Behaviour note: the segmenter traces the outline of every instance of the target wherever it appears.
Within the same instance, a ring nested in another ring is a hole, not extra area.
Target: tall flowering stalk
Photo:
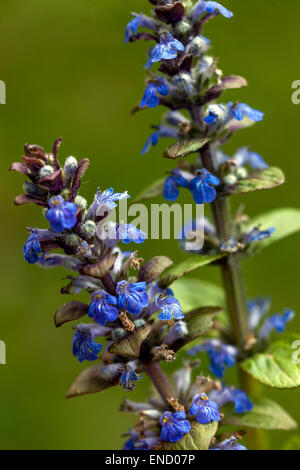
[[[224,154],[221,148],[235,132],[263,118],[263,113],[244,103],[215,103],[226,89],[246,86],[246,79],[236,76],[223,77],[216,60],[208,54],[210,41],[201,34],[204,24],[219,14],[230,19],[234,14],[215,1],[176,1],[150,0],[153,6],[152,17],[134,13],[126,29],[126,41],[148,40],[153,42],[147,58],[148,76],[144,95],[134,111],[163,106],[169,110],[148,139],[142,151],[143,155],[164,136],[178,140],[165,151],[164,156],[179,163],[169,175],[142,193],[140,201],[161,194],[169,201],[176,201],[181,191],[188,190],[195,203],[211,205],[213,222],[207,219],[193,221],[184,231],[188,238],[204,227],[204,245],[177,265],[167,256],[156,256],[144,262],[136,248],[145,241],[147,235],[131,224],[113,223],[109,217],[120,201],[129,198],[128,192],[115,193],[113,189],[98,190],[91,205],[79,194],[81,181],[90,161],[67,157],[63,166],[57,156],[62,139],[57,139],[50,154],[37,145],[26,145],[22,162],[14,162],[11,168],[25,175],[24,193],[15,198],[15,205],[34,203],[42,208],[46,228],[27,228],[29,236],[23,248],[24,259],[29,263],[45,267],[64,266],[70,273],[67,285],[61,288],[62,294],[72,295],[85,290],[88,302],[68,301],[57,310],[54,320],[57,327],[75,320],[72,350],[78,361],[95,362],[80,373],[66,395],[72,397],[98,392],[118,384],[126,391],[133,390],[146,373],[154,385],[150,398],[141,404],[125,399],[121,410],[135,413],[138,417],[136,424],[128,433],[124,449],[129,450],[245,450],[239,439],[248,434],[250,448],[264,448],[263,436],[255,429],[295,429],[296,423],[278,404],[260,395],[255,384],[260,383],[279,388],[293,388],[300,385],[300,367],[292,358],[292,344],[297,336],[290,335],[269,344],[274,331],[282,333],[295,314],[290,310],[266,317],[270,304],[269,299],[262,297],[246,302],[239,261],[269,244],[300,229],[299,210],[281,209],[251,221],[241,211],[232,218],[228,196],[277,186],[285,182],[281,170],[269,167],[261,156],[247,148],[239,149],[232,158]],[[196,281],[182,278],[185,274],[207,264],[218,266],[222,271],[227,308],[222,293],[216,286],[197,280],[197,295],[190,296]],[[226,385],[224,378],[227,368],[237,366],[240,373],[240,388]],[[162,370],[161,363],[176,361],[176,373],[168,377]],[[198,357],[208,356],[211,377],[206,376]],[[193,163],[183,159],[191,154],[197,155]],[[227,425],[237,425],[238,431],[227,431]],[[121,251],[130,244],[134,246],[133,251]],[[221,313],[225,306],[229,319]],[[187,251],[191,244],[182,244]],[[80,322],[84,316],[90,321]]]

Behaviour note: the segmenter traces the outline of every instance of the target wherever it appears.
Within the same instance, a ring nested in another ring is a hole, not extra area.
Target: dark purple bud
[[[160,5],[155,8],[155,12],[159,20],[160,20],[168,24],[172,24],[176,23],[181,20],[184,15],[185,10],[184,7],[181,2],[176,2],[172,4],[162,5]]]

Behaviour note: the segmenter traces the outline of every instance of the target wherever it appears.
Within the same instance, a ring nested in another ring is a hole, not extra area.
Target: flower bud
[[[237,178],[239,179],[243,179],[247,178],[248,174],[248,172],[246,168],[245,167],[241,167],[237,169],[236,174]]]
[[[237,181],[237,177],[233,174],[230,174],[226,175],[223,179],[223,183],[227,186],[234,185]]]
[[[188,73],[183,72],[173,77],[173,84],[178,87],[179,90],[191,96],[194,92],[194,90],[192,78]]]
[[[96,225],[94,221],[90,220],[86,221],[81,227],[81,231],[84,236],[88,239],[90,239],[94,237],[96,233]]]
[[[87,208],[87,200],[81,196],[79,195],[77,195],[74,201],[74,202],[76,205],[78,207],[84,210]]]
[[[44,165],[40,170],[39,174],[39,178],[42,179],[49,176],[54,172],[53,168],[49,165]]]
[[[144,325],[145,325],[145,321],[142,319],[137,319],[137,320],[133,322],[135,327],[138,328]]]
[[[125,330],[121,328],[115,328],[112,332],[112,337],[114,341],[116,341],[123,338],[127,334]]]
[[[39,186],[34,183],[29,181],[25,181],[23,185],[23,189],[26,194],[37,196],[40,195],[45,194],[45,191],[44,191],[38,187]]]
[[[188,21],[184,20],[182,20],[176,24],[175,29],[176,34],[180,36],[185,36],[190,33],[191,29],[191,25]]]
[[[79,239],[77,235],[73,234],[68,234],[65,239],[66,244],[71,247],[76,247],[78,245]]]
[[[204,37],[200,36],[196,36],[191,42],[188,47],[187,52],[192,54],[196,56],[199,56],[201,52],[207,48],[208,44],[207,40]]]
[[[67,157],[66,162],[65,160],[64,171],[66,180],[70,180],[74,175],[78,167],[78,163],[76,158],[72,156],[68,156],[70,157]]]

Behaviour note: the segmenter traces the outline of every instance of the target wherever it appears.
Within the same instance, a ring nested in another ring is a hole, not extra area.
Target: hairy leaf
[[[76,378],[67,392],[66,397],[69,398],[87,394],[96,393],[106,389],[117,384],[121,375],[122,363],[119,368],[116,364],[105,366],[101,364],[95,364],[83,370]]]
[[[165,178],[156,181],[150,185],[144,190],[134,199],[132,200],[132,204],[140,203],[159,196],[163,194],[165,179]]]
[[[173,159],[177,159],[183,157],[185,157],[191,153],[197,152],[199,150],[207,143],[209,139],[205,138],[199,139],[194,138],[196,139],[185,140],[177,142],[174,144],[168,147],[164,153],[164,157],[166,158]]]
[[[173,261],[169,258],[165,256],[157,256],[150,259],[145,263],[144,263],[139,272],[138,281],[144,281],[149,283],[157,279],[162,273],[162,272],[173,264]]]
[[[294,208],[281,208],[259,215],[252,219],[243,227],[246,232],[249,231],[255,227],[260,225],[262,230],[274,227],[275,231],[270,238],[268,238],[259,242],[258,247],[260,249],[268,246],[299,231],[300,231],[300,209]]]
[[[127,334],[127,336],[115,342],[109,347],[109,353],[114,354],[125,357],[134,358],[139,357],[140,349],[143,342],[148,336],[150,334],[152,327],[150,324],[146,324],[141,327],[135,329],[131,332]]]
[[[216,433],[218,427],[218,423],[214,421],[208,424],[200,424],[195,421],[191,423],[191,430],[189,434],[185,434],[178,442],[174,443],[167,443],[163,444],[163,450],[190,450],[194,451],[199,450],[208,450],[211,442]]]
[[[207,255],[203,255],[199,256],[192,256],[188,257],[183,261],[178,264],[172,266],[165,271],[162,276],[159,283],[160,287],[163,289],[167,287],[172,284],[172,283],[186,274],[198,268],[212,263],[223,257],[225,255],[215,255],[211,256]]]
[[[56,327],[58,327],[69,321],[74,321],[79,319],[88,314],[89,306],[81,302],[77,301],[70,301],[59,308],[55,313],[54,320]]]
[[[285,177],[281,169],[274,167],[269,167],[269,168],[251,173],[247,178],[240,180],[234,185],[228,186],[224,189],[224,193],[227,195],[242,194],[258,190],[271,189],[278,186],[282,185],[285,181]]]
[[[288,389],[295,388],[300,386],[300,367],[299,358],[300,354],[297,351],[297,343],[300,339],[300,336],[295,335],[290,337],[279,340],[271,344],[264,353],[255,354],[254,356],[240,363],[241,368],[257,380],[262,383],[269,386],[281,389]]]
[[[296,428],[297,424],[294,420],[282,407],[272,400],[265,398],[255,401],[253,409],[250,412],[241,414],[235,413],[230,416],[226,416],[222,423],[225,424],[254,428],[259,428],[267,430],[292,430]]]
[[[172,289],[175,297],[179,299],[184,313],[194,309],[208,305],[219,305],[224,308],[225,304],[225,299],[224,292],[222,288],[210,282],[197,279],[182,279],[177,280],[172,286]]]

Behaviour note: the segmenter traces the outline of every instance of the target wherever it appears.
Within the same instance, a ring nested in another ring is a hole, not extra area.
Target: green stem
[[[245,347],[245,343],[249,332],[247,317],[248,313],[244,285],[238,256],[234,255],[228,255],[221,261],[221,269],[231,323],[235,344],[243,351]],[[231,235],[231,217],[228,199],[218,195],[212,205],[212,210],[218,236],[221,241],[228,240]],[[265,432],[261,430],[252,429],[248,431],[248,445],[249,449],[261,450],[267,448],[267,442]],[[258,398],[260,395],[260,389],[250,376],[240,371],[240,383],[242,388],[253,398]],[[216,174],[216,170],[208,144],[201,151],[202,163],[211,173]]]

